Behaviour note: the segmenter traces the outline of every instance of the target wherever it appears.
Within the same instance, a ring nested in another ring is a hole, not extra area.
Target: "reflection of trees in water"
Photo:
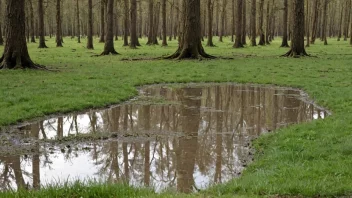
[[[43,121],[21,128],[21,132],[26,137],[47,139],[49,133],[55,132],[57,138],[61,138],[68,134],[112,132],[122,135],[131,136],[131,141],[91,142],[92,148],[90,152],[90,161],[94,162],[97,167],[96,175],[111,182],[126,182],[132,184],[142,184],[146,186],[155,186],[162,185],[172,187],[177,185],[178,190],[185,192],[192,191],[194,184],[193,172],[198,171],[212,183],[222,182],[235,176],[243,169],[242,165],[249,160],[248,154],[249,150],[248,145],[251,139],[266,131],[271,131],[292,122],[303,122],[325,113],[316,110],[312,104],[305,103],[297,99],[298,92],[293,90],[281,90],[259,87],[222,85],[213,87],[199,88],[169,89],[161,88],[146,91],[152,95],[166,98],[171,101],[179,101],[178,105],[152,105],[130,104],[121,105],[104,111],[92,111],[87,114],[88,127],[84,129],[80,126],[82,115],[71,115]],[[0,165],[2,169],[0,185],[2,189],[8,189],[14,183],[18,186],[40,188],[40,164],[43,168],[50,166],[50,154],[45,145],[34,144],[35,153],[42,153],[43,158],[38,154],[27,156],[26,163],[32,163],[32,173],[24,172],[22,165],[24,157],[18,156],[0,157]],[[79,156],[82,152],[69,149],[63,153],[65,160],[69,161]],[[174,136],[176,132],[183,132],[187,137],[180,137]],[[140,140],[134,136],[155,134]],[[24,182],[27,177],[32,181],[30,186]]]

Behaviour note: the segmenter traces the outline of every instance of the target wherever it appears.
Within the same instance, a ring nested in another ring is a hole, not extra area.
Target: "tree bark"
[[[129,45],[128,42],[129,29],[128,24],[129,23],[128,19],[129,13],[128,0],[124,0],[124,38],[124,42],[123,46],[127,46]],[[134,11],[136,11],[136,3],[135,1],[134,6],[135,6]],[[136,20],[135,22],[135,26],[136,28]],[[137,30],[134,28],[135,32]],[[132,1],[131,4],[132,6]]]
[[[93,8],[92,1],[93,0],[88,0],[88,24],[87,41],[87,49],[94,49],[93,42],[93,13],[92,6]]]
[[[169,37],[169,41],[172,41],[173,33],[173,27],[174,19],[173,21],[174,17],[174,8],[175,0],[173,0],[171,4],[170,2],[170,22],[169,26],[170,24],[169,31],[170,29]]]
[[[344,10],[343,7],[343,2],[341,1],[339,1],[341,6],[340,5],[341,9],[340,17],[339,21],[338,36],[337,41],[340,41],[342,34],[342,28],[343,14],[344,13],[343,10]]]
[[[235,32],[235,0],[232,0],[231,7],[231,16],[232,14],[231,19],[231,42],[234,42]]]
[[[223,42],[223,39],[225,27],[226,9],[227,4],[227,0],[222,0],[221,18],[220,23],[219,38],[219,42]]]
[[[247,11],[246,0],[243,0],[242,11],[242,36],[241,41],[242,39],[242,45],[246,45],[247,44],[246,39],[246,28],[247,24],[246,15]]]
[[[207,46],[212,47],[216,46],[213,43],[213,5],[212,0],[208,0],[207,3],[208,20],[208,38],[206,47]]]
[[[30,14],[30,27],[31,25],[30,29],[31,39],[31,43],[35,43],[36,42],[35,39],[35,32],[34,17],[34,13],[33,9],[32,0],[29,0]]]
[[[135,49],[137,48],[137,38],[138,40],[137,33],[137,1],[135,0],[130,0],[130,23],[131,25],[130,29],[131,33],[130,38],[130,48]]]
[[[265,37],[263,28],[264,14],[264,0],[260,0],[259,9],[259,31],[260,39],[258,45],[262,45],[261,46],[265,45]]]
[[[56,0],[56,12],[57,10],[56,17],[56,26],[57,24],[56,31],[56,41],[57,47],[63,47],[62,42],[62,34],[61,36],[62,32],[61,19],[61,0]]]
[[[104,43],[105,41],[105,35],[106,37],[105,32],[105,1],[107,0],[100,0],[100,7],[101,5],[100,10],[100,38],[99,43]]]
[[[44,67],[34,64],[30,58],[28,51],[25,35],[25,0],[7,0],[6,9],[5,21],[6,25],[5,36],[6,38],[4,51],[2,56],[0,59],[0,69],[11,69],[24,68],[39,69],[43,69]]]
[[[166,0],[162,0],[162,46],[166,46],[168,45],[167,42],[167,33],[166,18]]]
[[[3,39],[2,30],[1,25],[2,27],[1,20],[0,22],[0,45],[3,45],[4,41]],[[1,5],[2,1],[1,3],[2,0],[0,0],[0,18],[2,14],[1,10],[2,12],[1,7],[2,9],[2,3]],[[4,19],[1,18],[2,21]]]
[[[282,42],[281,47],[289,47],[288,40],[288,0],[284,0],[284,4],[283,21],[283,38]]]
[[[40,41],[39,44],[39,48],[47,48],[46,44],[45,43],[45,37],[44,20],[44,15],[43,0],[38,0],[38,10],[39,26],[39,37]]]
[[[251,46],[257,46],[256,41],[256,35],[257,37],[256,28],[256,0],[251,0],[251,17],[250,21],[251,31]]]
[[[207,58],[216,58],[212,56],[207,54],[206,54],[202,46],[201,39],[200,15],[200,0],[193,0],[191,1],[187,0],[183,0],[182,9],[183,17],[181,29],[179,47],[173,55],[166,57],[168,59],[197,59],[202,57]]]
[[[153,34],[154,28],[153,29],[154,25],[154,19],[153,15],[154,9],[154,4],[153,0],[149,0],[148,6],[149,20],[148,37],[147,45],[153,45],[153,40],[154,38],[153,39],[154,32]]]
[[[268,45],[270,45],[269,37],[270,31],[270,1],[267,1],[266,12],[266,23],[265,38],[265,43]]]
[[[237,20],[236,37],[235,42],[233,46],[235,48],[240,48],[244,47],[242,41],[242,27],[243,23],[242,18],[243,4],[243,0],[237,0]]]
[[[79,5],[79,0],[76,0],[76,12],[77,28],[77,33],[78,43],[81,43],[80,33],[81,35],[80,28],[81,28],[80,25],[80,20]]]
[[[302,0],[293,0],[293,16],[294,14],[293,21],[293,26],[291,50],[283,56],[292,57],[308,56],[308,55],[305,50],[304,45],[304,30],[304,20],[305,20],[304,13],[304,1]]]
[[[310,45],[310,1],[308,0],[306,0],[306,11],[307,15],[306,20],[307,18],[306,22],[307,20],[306,29],[306,39],[307,37],[306,47],[309,47]]]
[[[311,44],[314,44],[316,39],[317,32],[318,26],[318,22],[319,8],[320,0],[315,0],[313,6],[313,11],[314,9],[313,15],[312,32],[311,40]]]
[[[107,0],[107,31],[105,39],[105,43],[104,50],[101,55],[107,55],[111,54],[114,55],[119,54],[115,51],[114,46],[114,40],[113,29],[114,20],[113,22],[114,14],[114,0]]]
[[[322,40],[324,41],[324,45],[327,45],[327,43],[328,45],[326,36],[327,32],[327,25],[328,9],[328,0],[324,0],[323,15],[324,13],[323,17],[323,21],[322,34]]]

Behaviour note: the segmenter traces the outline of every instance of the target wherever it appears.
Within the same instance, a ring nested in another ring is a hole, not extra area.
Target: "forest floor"
[[[289,49],[279,47],[281,39],[277,38],[270,46],[251,47],[247,46],[242,49],[234,49],[228,37],[223,43],[215,42],[218,47],[205,47],[206,52],[222,58],[211,60],[187,60],[183,61],[161,60],[146,60],[172,54],[178,46],[174,40],[168,47],[154,46],[143,46],[136,50],[122,47],[122,41],[115,42],[115,49],[122,55],[93,57],[103,51],[103,45],[95,41],[95,50],[86,50],[84,38],[80,44],[69,38],[65,38],[64,48],[55,48],[55,39],[47,39],[48,49],[38,49],[36,44],[29,44],[29,51],[33,61],[54,71],[12,70],[0,70],[0,127],[52,114],[70,112],[90,108],[97,108],[124,101],[138,94],[136,86],[147,84],[189,82],[228,82],[269,84],[301,88],[321,106],[328,109],[333,113],[328,118],[285,128],[260,138],[254,142],[256,150],[255,161],[245,171],[241,177],[221,185],[217,185],[197,194],[187,195],[191,197],[209,197],[220,196],[231,197],[235,195],[250,196],[339,196],[352,195],[352,48],[347,41],[338,41],[329,38],[329,45],[325,46],[319,40],[306,51],[314,56],[301,58],[284,58],[279,56],[286,53]],[[47,188],[39,191],[0,193],[0,197],[91,197],[95,196],[106,197],[138,196],[163,197],[178,196],[173,193],[156,194],[149,190],[103,184],[99,185],[94,184],[86,186],[81,184],[71,186]],[[1,54],[4,46],[0,46]],[[145,59],[136,61],[130,59]],[[143,39],[142,44],[147,42]]]

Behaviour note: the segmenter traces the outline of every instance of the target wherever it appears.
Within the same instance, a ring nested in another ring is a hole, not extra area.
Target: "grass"
[[[6,125],[55,113],[61,113],[105,106],[126,100],[136,95],[136,86],[147,84],[186,82],[228,82],[270,84],[302,88],[320,105],[326,107],[334,113],[326,119],[289,127],[262,137],[255,141],[256,153],[254,163],[250,165],[241,178],[210,188],[204,192],[189,196],[221,196],[230,197],[234,195],[252,196],[273,195],[310,196],[336,196],[352,194],[352,60],[351,46],[347,42],[330,39],[327,47],[321,41],[307,49],[308,53],[318,57],[308,57],[296,59],[278,57],[288,51],[280,47],[279,37],[270,46],[256,47],[246,47],[242,49],[233,49],[232,44],[227,38],[224,43],[216,43],[217,47],[211,48],[206,47],[206,52],[215,56],[230,57],[235,59],[172,61],[168,60],[140,61],[121,61],[121,59],[157,57],[173,53],[177,47],[177,42],[171,42],[169,47],[151,46],[144,46],[137,50],[122,47],[121,41],[115,43],[116,50],[123,55],[116,56],[90,57],[101,52],[104,45],[95,41],[95,51],[90,51],[85,48],[85,43],[78,44],[73,40],[65,38],[64,48],[55,48],[54,39],[47,40],[48,49],[38,49],[36,44],[29,44],[30,56],[36,63],[60,70],[57,72],[18,70],[13,71],[7,70],[0,71],[0,126]],[[29,196],[48,197],[76,197],[74,187],[56,187],[55,191],[50,188],[35,192],[1,193],[0,196],[19,197]],[[98,188],[97,192],[107,191],[104,195],[110,195],[120,188],[112,185],[101,185],[79,186],[86,190],[77,196],[87,197]],[[173,196],[172,192],[159,195],[142,192],[133,196]],[[57,190],[63,194],[54,194]],[[135,188],[134,193],[141,192]]]

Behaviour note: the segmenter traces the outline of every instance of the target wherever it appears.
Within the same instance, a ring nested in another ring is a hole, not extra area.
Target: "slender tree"
[[[154,2],[153,0],[149,0],[148,5],[149,20],[148,37],[147,45],[153,45],[154,41],[154,14],[153,16],[154,10]]]
[[[34,17],[34,13],[33,9],[32,0],[28,0],[29,4],[30,16],[30,31],[31,43],[35,43],[36,42],[35,39],[35,32]]]
[[[259,9],[259,31],[260,39],[258,45],[263,45],[261,46],[265,45],[265,38],[263,26],[264,24],[263,25],[264,19],[264,0],[260,0]]]
[[[114,46],[114,36],[113,32],[114,28],[113,29],[114,20],[113,22],[114,14],[114,0],[107,0],[107,30],[105,39],[105,43],[104,50],[101,55],[107,55],[111,54],[114,55],[118,54],[115,49]]]
[[[307,15],[306,20],[306,39],[307,37],[306,47],[309,47],[310,45],[310,1],[308,0],[306,0],[306,11]]]
[[[304,15],[304,0],[293,0],[293,13],[294,17],[293,18],[293,22],[292,27],[293,25],[292,31],[293,29],[292,36],[292,42],[290,51],[285,54],[284,56],[293,57],[308,56],[308,55],[305,50],[304,45],[304,30],[304,20],[305,20]]]
[[[216,46],[213,43],[213,5],[212,0],[208,0],[207,2],[208,22],[208,38],[206,46],[212,47]]]
[[[137,48],[137,38],[138,40],[137,31],[137,1],[135,0],[130,0],[130,27],[131,25],[130,34],[131,32],[130,39],[130,48],[135,49]]]
[[[3,38],[2,31],[1,25],[2,27],[1,20],[0,23],[0,45],[3,45],[4,42]],[[1,7],[2,9],[1,5],[2,7],[1,2],[2,4],[1,0],[0,1],[0,17],[2,20],[2,13],[1,10],[2,12]]]
[[[313,16],[312,28],[311,43],[312,44],[314,44],[316,39],[318,26],[318,20],[319,12],[320,0],[314,0],[313,9],[313,14],[312,12]]]
[[[166,29],[167,31],[166,20],[166,0],[162,0],[162,46],[166,46],[168,45],[167,42],[167,33]]]
[[[256,2],[257,4],[256,0],[251,0],[251,14],[250,23],[251,29],[250,27],[251,31],[251,46],[257,46],[256,41],[257,34],[256,29]]]
[[[78,43],[81,43],[81,33],[80,29],[81,29],[80,23],[80,19],[79,4],[79,0],[76,0],[76,12],[77,28],[77,33]]]
[[[289,47],[288,40],[288,0],[284,0],[284,6],[283,19],[282,17],[283,23],[283,37],[281,47]]]
[[[107,0],[100,0],[100,36],[99,43],[104,43],[105,41],[105,35],[106,37],[105,32],[105,1]]]
[[[176,52],[170,56],[165,58],[172,59],[197,59],[201,57],[210,58],[214,58],[213,56],[206,54],[202,46],[201,39],[200,15],[200,0],[183,0],[182,5],[182,10],[183,16],[180,33],[180,39],[179,46]]]
[[[93,42],[93,5],[92,0],[88,0],[88,23],[87,40],[87,49],[94,49]]]
[[[247,30],[246,32],[247,21],[246,16],[247,16],[246,12],[247,14],[247,9],[246,0],[243,0],[242,13],[242,36],[241,40],[243,41],[241,41],[243,45],[246,45],[247,43],[246,38]]]
[[[242,18],[243,4],[243,0],[237,0],[237,20],[236,37],[235,42],[233,46],[235,48],[240,48],[244,47],[242,41],[242,28],[243,22]]]
[[[327,42],[327,35],[326,37],[327,31],[327,25],[328,9],[328,0],[324,0],[323,11],[323,20],[322,35],[322,40],[324,41],[324,45],[325,45],[329,44]]]
[[[46,44],[45,43],[45,37],[44,20],[44,15],[43,0],[38,0],[38,10],[39,26],[39,35],[40,37],[39,48],[47,48]]]
[[[128,22],[129,14],[128,0],[124,0],[124,20],[123,18],[124,22],[124,36],[123,40],[124,40],[123,46],[127,46],[129,45],[128,41],[129,29],[128,25],[129,21]],[[134,28],[132,27],[130,28],[133,28],[135,32],[136,34],[136,20],[135,18],[134,24],[135,22],[135,26]],[[136,0],[133,4],[134,4],[134,8],[133,8],[136,13]],[[133,48],[132,45],[131,47]],[[130,4],[132,5],[132,3]],[[136,14],[135,12],[134,14]],[[136,16],[134,17],[136,18]]]
[[[28,51],[25,35],[26,28],[25,23],[25,0],[7,0],[5,20],[6,25],[5,32],[5,36],[6,38],[4,51],[2,56],[0,59],[0,69],[13,69],[24,68],[39,69],[43,69],[43,67],[38,65],[34,64],[30,58]]]
[[[56,26],[57,24],[56,31],[56,39],[57,47],[63,47],[62,42],[62,37],[61,33],[62,35],[61,18],[61,0],[56,0],[56,12],[57,10],[56,17]]]

